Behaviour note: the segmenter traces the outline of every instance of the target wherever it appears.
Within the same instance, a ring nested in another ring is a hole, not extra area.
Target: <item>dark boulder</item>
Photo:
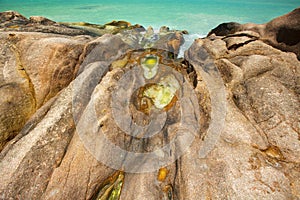
[[[266,43],[274,47],[284,51],[293,52],[297,55],[298,61],[300,58],[300,8],[298,8],[285,15],[276,18],[264,24],[255,24],[251,23],[243,24],[239,24],[234,22],[224,23],[221,24],[209,32],[208,36],[214,34],[218,36],[226,36],[234,34],[237,34],[242,31],[251,31],[255,32],[259,34],[259,38]]]
[[[241,24],[234,22],[229,22],[227,23],[223,23],[219,25],[215,28],[210,31],[207,36],[209,36],[213,34],[217,35],[218,36],[225,36],[229,34],[233,34],[233,33],[237,32]]]

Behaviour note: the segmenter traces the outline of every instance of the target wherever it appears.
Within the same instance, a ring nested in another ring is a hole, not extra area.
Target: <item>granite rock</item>
[[[55,96],[74,79],[80,63],[79,57],[82,53],[87,39],[84,37],[71,38],[66,36],[36,33],[12,32],[2,32],[0,35],[1,45],[0,49],[1,53],[0,60],[1,60],[0,73],[0,85],[3,96],[0,107],[1,111],[1,121],[0,125],[1,135],[0,149],[2,149],[5,143],[14,137],[22,128],[31,115],[50,99]]]
[[[28,20],[26,17],[15,11],[0,12],[0,30],[3,31],[33,32],[37,32],[59,34],[64,35],[75,36],[84,35],[97,36],[101,36],[105,34],[115,34],[120,32],[124,30],[128,30],[137,29],[141,31],[145,29],[140,25],[136,24],[137,25],[132,25],[128,22],[124,21],[113,21],[103,25],[92,24],[83,22],[68,23],[66,22],[56,22],[41,16],[31,16]]]
[[[225,36],[231,34],[235,34],[241,31],[251,31],[255,32],[259,34],[259,38],[266,43],[274,47],[284,51],[293,52],[297,55],[299,61],[300,59],[300,8],[298,8],[285,15],[276,18],[264,24],[255,24],[251,23],[245,24],[239,24],[234,22],[224,23],[213,29],[212,29],[208,35],[209,36],[213,34],[220,36]]]
[[[264,39],[262,33],[249,27],[244,30],[234,31],[221,36],[212,33],[208,37],[196,40],[186,52],[184,59],[177,59],[175,55],[182,42],[182,33],[162,28],[158,36],[150,28],[146,33],[135,30],[125,30],[116,35],[107,34],[97,38],[90,35],[76,36],[48,33],[26,32],[13,32],[3,28],[0,37],[0,91],[1,95],[0,116],[1,151],[0,156],[0,199],[168,199],[300,199],[300,182],[299,95],[300,63],[295,52],[283,50]],[[33,23],[14,12],[1,15],[1,24],[12,23]],[[156,108],[148,88],[158,88],[159,99],[173,94],[171,101],[163,102],[164,108]],[[56,25],[42,18],[33,18],[34,23],[50,27]],[[143,65],[155,75],[148,79],[145,75]],[[131,26],[123,22],[113,22],[118,26]],[[111,143],[102,143],[106,137]]]

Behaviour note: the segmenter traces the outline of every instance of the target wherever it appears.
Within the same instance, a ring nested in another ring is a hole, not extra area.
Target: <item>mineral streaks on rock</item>
[[[198,51],[187,52],[187,58],[197,71],[196,60],[207,60],[208,56],[202,54],[206,51],[220,72],[226,87],[227,112],[224,129],[220,135],[220,139],[205,160],[197,160],[195,153],[199,150],[199,146],[192,146],[187,153],[180,158],[186,164],[181,166],[178,183],[190,179],[184,184],[180,185],[178,189],[189,199],[198,194],[204,194],[198,198],[205,198],[209,196],[216,199],[232,198],[240,199],[271,198],[295,199],[299,198],[299,182],[295,179],[299,179],[299,152],[300,148],[299,135],[299,95],[297,83],[300,66],[295,54],[282,52],[256,39],[249,35],[250,42],[244,38],[243,46],[239,37],[244,37],[250,33],[231,35],[230,46],[235,42],[240,45],[237,49],[227,47],[228,37],[212,37],[196,41],[189,50],[198,47]],[[214,187],[207,186],[216,182],[218,186]],[[202,176],[211,177],[209,181]],[[215,157],[222,158],[214,162]],[[204,70],[212,67],[207,68],[200,64]],[[198,56],[193,54],[197,52]],[[211,174],[220,174],[215,176]]]
[[[129,29],[117,35],[105,35],[96,39],[88,35],[72,37],[62,35],[31,32],[25,33],[24,25],[34,23],[35,28],[48,26],[52,31],[56,23],[35,16],[29,20],[14,12],[9,12],[1,15],[0,62],[0,116],[1,136],[6,137],[5,146],[0,155],[0,199],[174,199],[300,199],[299,93],[300,63],[293,52],[284,52],[263,42],[261,32],[254,29],[217,36],[213,34],[206,38],[196,40],[185,55],[185,59],[175,59],[181,41],[181,32],[172,32],[164,28],[157,34],[150,29],[145,33]],[[279,43],[294,44],[294,40],[288,40],[279,34]],[[148,69],[156,69],[148,78],[142,65]],[[123,22],[113,22],[110,26],[130,26]],[[74,29],[63,29],[74,34]],[[12,29],[20,32],[4,32]],[[8,136],[1,131],[13,133]],[[143,44],[153,49],[144,49]]]
[[[49,178],[47,187],[45,188],[41,199],[61,199],[59,200],[68,199],[90,199],[94,196],[98,195],[100,190],[104,187],[105,180],[112,176],[116,173],[114,169],[109,168],[96,160],[87,150],[76,132],[75,133],[71,140],[67,151],[63,157],[59,165],[52,169],[53,171]]]
[[[51,36],[38,33],[23,33],[13,32],[9,33],[3,31],[0,35],[1,44],[0,69],[1,78],[0,87],[0,92],[2,95],[0,107],[0,114],[1,118],[0,127],[1,132],[0,141],[0,149],[20,131],[26,122],[35,111],[64,88],[75,78],[79,57],[83,50],[85,40],[81,38],[76,39],[72,39],[65,36],[51,35]]]
[[[209,152],[213,149],[215,145],[218,141],[220,134],[222,133],[225,122],[225,118],[227,113],[226,96],[226,92],[223,80],[219,71],[214,62],[212,57],[203,45],[202,41],[200,40],[194,42],[194,43],[186,54],[186,59],[193,65],[198,76],[203,78],[209,92],[211,104],[211,114],[210,112],[211,119],[209,127],[207,131],[207,135],[204,139],[203,146],[198,154],[201,158],[205,158]]]
[[[49,183],[49,179],[54,169],[59,166],[67,148],[69,142],[73,135],[75,127],[72,119],[71,100],[68,98],[71,94],[72,90],[69,88],[65,88],[63,92],[58,97],[51,105],[46,105],[48,111],[42,119],[32,119],[38,122],[37,123],[31,122],[35,126],[26,130],[28,131],[21,133],[21,137],[11,145],[7,146],[1,153],[0,172],[1,178],[0,187],[1,199],[17,198],[22,199],[40,199]]]
[[[126,53],[130,58],[127,64],[121,68],[117,67],[108,72],[102,79],[101,84],[96,86],[89,102],[77,125],[79,134],[86,145],[87,149],[100,161],[117,170],[119,169],[128,172],[151,172],[162,166],[172,162],[182,154],[189,146],[192,142],[194,137],[199,134],[199,125],[200,115],[196,96],[188,79],[182,75],[178,70],[181,62],[168,58],[168,52],[161,50],[139,51],[141,50]],[[144,70],[142,65],[158,65],[157,74],[150,79],[144,78]],[[144,59],[149,59],[149,53],[152,59],[158,57],[164,58],[162,59],[155,59],[153,63]],[[74,102],[75,105],[80,103],[81,97],[78,102]],[[175,145],[179,146],[174,150]],[[196,110],[193,112],[188,112],[191,110]],[[172,61],[172,65],[168,64]]]

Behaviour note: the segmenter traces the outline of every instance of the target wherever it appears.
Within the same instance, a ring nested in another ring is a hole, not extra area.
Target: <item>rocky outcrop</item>
[[[83,22],[73,23],[58,23],[44,17],[38,16],[33,16],[28,19],[19,13],[14,11],[9,11],[5,12],[0,12],[0,31],[9,31],[32,32],[38,32],[59,34],[64,35],[75,36],[80,35],[101,36],[105,34],[115,34],[125,30],[130,30],[135,29],[141,31],[145,30],[141,25],[135,24],[137,25],[132,25],[128,22],[122,21],[113,21],[103,25],[92,24]]]
[[[80,64],[80,56],[83,52],[84,44],[91,39],[85,36],[81,37],[73,38],[57,35],[48,35],[37,33],[32,33],[0,32],[1,48],[1,64],[0,69],[1,79],[1,90],[2,97],[0,106],[1,114],[0,131],[1,129],[0,149],[2,149],[5,143],[17,135],[31,115],[35,113],[42,105],[55,96],[73,80],[76,75],[77,70]]]
[[[58,34],[49,34],[39,33],[38,29],[37,32],[4,32],[0,33],[1,50],[0,83],[1,90],[0,91],[4,98],[1,98],[0,111],[1,109],[0,118],[1,118],[0,127],[1,132],[0,139],[0,149],[20,131],[28,119],[43,105],[49,100],[55,96],[75,78],[83,59],[88,60],[84,58],[95,46],[86,44],[96,39],[88,35],[81,35],[74,37]],[[21,15],[15,12],[0,13],[2,22],[0,27],[9,27],[9,23],[18,23],[21,31],[27,28],[27,23],[34,23],[50,28],[57,23],[41,17],[31,17],[29,21]],[[176,32],[170,31],[161,36],[157,33],[156,37],[161,40],[155,43],[176,43],[178,46],[170,45],[160,47],[178,53],[180,45],[175,42],[178,40],[183,43],[183,36]],[[124,22],[112,22],[109,26],[125,26],[130,29],[130,33],[138,34],[137,39],[138,43],[143,36],[140,32],[140,29],[133,29],[131,25]],[[112,50],[108,50],[105,59],[113,55]],[[138,47],[139,43],[130,44],[134,48],[143,48]],[[123,42],[120,48],[124,48],[127,44]],[[74,30],[69,28],[64,31],[71,32]],[[115,43],[113,49],[119,47]],[[161,37],[166,39],[162,42]],[[113,44],[107,44],[108,46]],[[104,51],[103,49],[98,51]]]
[[[4,12],[0,13],[1,24],[0,25],[0,31],[10,31],[31,32],[35,32],[52,33],[57,34],[74,36],[79,35],[92,35],[94,36],[95,34],[85,30],[73,28],[65,25],[60,25],[59,23],[53,22],[53,21],[43,17],[32,17],[28,19],[17,12],[13,11],[6,11],[8,12]]]
[[[272,46],[262,38],[262,33],[252,30],[225,32],[224,37],[213,34],[205,38],[196,40],[186,52],[184,59],[177,59],[176,55],[182,42],[182,33],[162,28],[159,34],[150,29],[145,32],[132,29],[125,30],[115,35],[107,34],[97,38],[89,35],[73,36],[46,33],[6,31],[0,33],[0,91],[1,95],[0,114],[1,153],[0,158],[0,199],[226,199],[300,199],[300,158],[299,97],[300,63],[295,53],[283,51]],[[2,26],[14,20],[21,21],[28,20],[18,15],[10,17],[6,14],[1,17]],[[31,21],[52,26],[53,22],[35,16]],[[124,22],[115,22],[110,25],[131,26]]]
[[[215,34],[219,36],[223,36],[236,33],[240,31],[252,31],[258,33],[261,40],[270,45],[281,50],[293,52],[297,54],[298,60],[300,60],[300,8],[298,8],[287,14],[274,19],[267,23],[263,24],[251,24],[253,23],[245,24],[240,24],[232,22],[222,24],[217,27],[211,31],[208,35]]]
[[[195,159],[201,145],[195,145],[189,154],[184,155],[181,162],[185,163],[181,170],[182,177],[181,181],[188,180],[186,185],[180,183],[180,190],[185,192],[189,200],[196,195],[200,198],[225,199],[229,198],[236,199],[299,199],[299,152],[300,148],[299,135],[299,87],[298,83],[299,77],[299,62],[294,53],[285,53],[249,36],[245,37],[238,34],[225,37],[212,37],[197,40],[187,52],[186,57],[196,69],[201,67],[205,70],[207,64],[203,60],[207,61],[211,58],[220,72],[226,88],[227,107],[224,128],[214,149],[204,160]],[[229,48],[236,42],[237,48]],[[240,43],[242,36],[244,43]],[[199,187],[187,187],[196,185]]]

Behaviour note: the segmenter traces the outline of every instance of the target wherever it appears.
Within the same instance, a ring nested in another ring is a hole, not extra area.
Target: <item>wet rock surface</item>
[[[26,18],[15,12],[0,13],[0,95],[0,199],[196,199],[300,199],[300,137],[299,94],[300,66],[294,41],[282,39],[283,43],[294,47],[289,51],[267,41],[266,34],[246,25],[223,25],[218,33],[215,29],[205,38],[196,40],[186,52],[184,58],[175,58],[183,41],[182,32],[169,30],[165,26],[156,34],[150,26],[146,31],[138,27],[133,28],[129,23],[121,21],[103,25],[116,32],[95,38],[95,30],[102,29],[90,24],[88,29],[71,28],[41,17]],[[296,11],[269,22],[274,26],[289,16],[295,16]],[[222,29],[244,26],[248,29],[228,31]],[[53,32],[40,33],[36,28],[42,26]],[[55,26],[63,28],[63,32],[53,31]],[[28,24],[35,24],[31,30]]]

